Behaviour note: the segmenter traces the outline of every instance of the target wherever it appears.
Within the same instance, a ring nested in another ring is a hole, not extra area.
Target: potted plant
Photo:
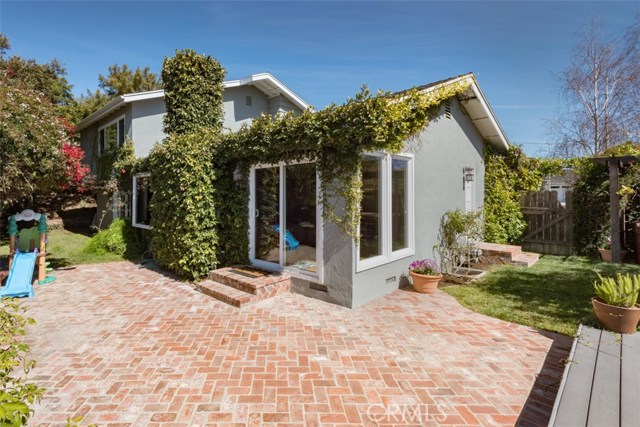
[[[619,333],[634,333],[640,320],[640,307],[637,303],[640,292],[640,273],[631,277],[628,273],[624,276],[618,273],[615,278],[604,278],[598,274],[599,280],[594,283],[594,286],[597,297],[592,298],[592,303],[595,315],[600,324],[607,329]]]
[[[431,294],[435,292],[439,283],[443,276],[438,265],[434,259],[423,259],[412,262],[409,267],[409,273],[412,279],[413,286],[418,292]]]
[[[611,262],[612,258],[611,249],[611,237],[606,237],[598,250],[603,261],[607,262]],[[624,260],[628,252],[624,250],[620,251],[621,256],[621,260],[625,261]]]

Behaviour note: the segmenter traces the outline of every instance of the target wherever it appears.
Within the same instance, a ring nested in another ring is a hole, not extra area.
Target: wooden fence
[[[537,192],[530,192],[521,196],[521,209],[527,225],[522,238],[522,250],[555,255],[568,255],[573,254],[573,229],[572,192],[566,192],[566,201],[562,205],[557,198],[557,191],[539,191]]]

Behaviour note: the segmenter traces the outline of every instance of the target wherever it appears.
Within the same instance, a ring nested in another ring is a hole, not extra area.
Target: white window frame
[[[133,227],[145,229],[149,230],[153,227],[150,225],[139,223],[137,221],[137,178],[149,178],[151,173],[147,172],[142,173],[134,174],[132,178],[132,213],[131,211],[132,225]]]
[[[124,114],[118,117],[103,125],[98,128],[98,155],[103,155],[103,150],[100,144],[100,132],[107,128],[115,123],[116,125],[116,144],[120,147],[122,146],[119,144],[120,138],[120,128],[118,124],[120,120],[123,120],[123,128],[126,127],[126,119]],[[125,132],[124,130],[126,140],[126,129]]]
[[[354,246],[356,257],[356,272],[360,272],[411,256],[415,254],[415,216],[414,169],[414,155],[409,153],[392,154],[382,153],[366,153],[364,155],[381,158],[380,190],[382,201],[381,205],[380,219],[382,223],[381,232],[381,239],[382,253],[376,257],[360,260],[360,244]],[[401,159],[407,161],[407,247],[392,252],[392,223],[391,219],[392,207],[392,159]],[[358,225],[358,235],[360,230]]]

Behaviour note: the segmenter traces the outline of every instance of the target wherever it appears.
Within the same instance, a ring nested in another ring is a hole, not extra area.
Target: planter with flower
[[[611,262],[612,258],[611,243],[611,238],[607,237],[599,246],[600,246],[598,250],[603,261],[607,262]],[[621,260],[625,261],[624,260],[628,252],[624,250],[620,251],[621,256]]]
[[[438,285],[443,276],[438,265],[434,259],[423,259],[412,262],[409,267],[409,273],[412,279],[413,285],[417,292],[426,293],[435,293]]]
[[[597,297],[592,298],[592,303],[595,315],[600,324],[607,329],[619,333],[635,333],[640,319],[640,306],[637,302],[640,292],[640,274],[632,276],[628,274],[624,276],[618,273],[615,278],[604,278],[598,274],[599,281],[595,282],[594,286]]]

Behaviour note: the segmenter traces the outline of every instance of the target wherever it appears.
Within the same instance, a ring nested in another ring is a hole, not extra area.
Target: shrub
[[[94,235],[84,249],[84,252],[91,254],[102,255],[108,253],[112,253],[132,258],[140,255],[143,250],[142,244],[138,236],[137,231],[128,221],[122,218],[118,218],[112,222],[108,229],[101,231]]]
[[[205,131],[197,133],[170,136],[161,144],[155,147],[150,156],[151,174],[151,185],[154,192],[151,201],[151,223],[153,228],[152,249],[156,261],[163,267],[189,279],[196,279],[204,276],[217,265],[216,251],[217,243],[214,181],[213,154],[212,146],[217,139],[216,135]]]
[[[35,323],[33,319],[24,317],[22,313],[26,310],[11,300],[2,298],[0,302],[0,425],[18,426],[26,425],[33,412],[30,406],[41,399],[44,389],[28,381],[26,377],[30,370],[35,367],[36,362],[28,358],[29,346],[21,339],[26,333],[26,326]]]

